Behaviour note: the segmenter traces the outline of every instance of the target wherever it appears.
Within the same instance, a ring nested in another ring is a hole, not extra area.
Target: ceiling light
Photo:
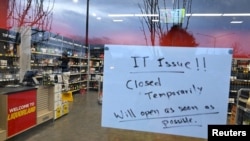
[[[190,13],[186,13],[186,16],[250,16],[250,13],[192,13],[194,14]]]
[[[194,13],[192,14],[190,15],[192,16],[222,16],[222,13]]]
[[[159,22],[159,20],[155,19],[153,19],[152,22]]]
[[[231,21],[230,23],[235,24],[239,24],[244,22],[242,21]]]
[[[159,17],[159,15],[157,14],[134,14],[135,16],[144,17]]]
[[[250,13],[226,13],[224,14],[222,15],[224,16],[250,16]]]
[[[206,17],[213,16],[250,16],[250,13],[187,13],[184,15],[189,16],[199,16],[204,17],[208,16]],[[108,14],[109,17],[135,17],[133,16],[138,17],[159,17],[159,14]]]
[[[123,20],[119,19],[115,20],[112,21],[114,22],[123,22]]]
[[[108,14],[109,17],[134,17],[132,16],[141,17],[159,17],[159,14]]]
[[[130,17],[134,16],[134,14],[108,14],[109,17]]]

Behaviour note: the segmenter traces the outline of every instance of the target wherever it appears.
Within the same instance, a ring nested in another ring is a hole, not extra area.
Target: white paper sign
[[[106,45],[105,48],[103,90],[102,117],[102,127],[108,127],[132,130],[188,136],[202,138],[207,138],[207,125],[212,124],[226,124],[227,120],[228,97],[229,93],[231,65],[232,57],[232,49],[228,48],[202,48],[168,47],[135,46],[115,45]]]

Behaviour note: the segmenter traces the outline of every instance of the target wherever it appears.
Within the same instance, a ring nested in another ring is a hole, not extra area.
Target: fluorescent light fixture
[[[250,13],[226,13],[224,14],[222,15],[224,16],[250,16]]]
[[[159,17],[159,15],[157,14],[108,14],[109,17],[134,17],[132,16],[141,17]]]
[[[109,17],[133,17],[135,15],[133,14],[108,14]]]
[[[250,16],[250,13],[186,13],[186,16]]]
[[[240,24],[244,22],[242,21],[232,21],[229,23],[236,24]]]
[[[250,13],[187,13],[184,15],[189,16],[197,16],[204,17],[208,16],[206,17],[212,16],[210,17],[215,16],[250,16]],[[159,17],[159,14],[108,14],[109,17]]]
[[[100,20],[101,20],[101,17],[98,17],[95,19]]]
[[[123,20],[121,19],[116,19],[118,20],[113,20],[113,22],[123,22]]]
[[[192,14],[190,15],[192,16],[222,16],[222,13],[194,13]]]
[[[157,19],[153,19],[152,22],[159,22],[159,20]]]
[[[157,14],[134,14],[134,16],[143,17],[159,17],[159,15]]]

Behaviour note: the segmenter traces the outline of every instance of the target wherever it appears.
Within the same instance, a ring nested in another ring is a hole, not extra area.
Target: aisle
[[[43,124],[33,128],[27,131],[8,140],[9,141],[167,141],[205,141],[201,139],[191,138],[186,138],[168,135],[140,132],[125,130],[106,128],[101,127],[101,108],[102,106],[98,104],[97,97],[97,92],[92,92],[84,95],[76,94],[74,96],[74,100],[70,106],[70,110],[69,114],[62,117],[54,121],[49,121]]]

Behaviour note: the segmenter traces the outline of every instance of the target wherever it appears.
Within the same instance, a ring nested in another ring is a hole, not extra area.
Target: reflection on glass
[[[147,0],[121,1],[106,0],[106,1],[97,0],[85,1],[51,0],[38,1],[32,0],[28,1],[22,0],[1,0],[1,20],[0,24],[1,28],[10,29],[16,28],[18,31],[23,27],[29,27],[38,29],[40,31],[50,32],[71,38],[88,44],[126,44],[130,45],[167,46],[212,47],[230,47],[234,48],[234,56],[243,57],[250,57],[249,41],[249,17],[250,13],[249,9],[246,5],[250,4],[249,0],[243,0],[239,3],[237,0],[233,0],[229,2],[225,1],[184,0]],[[218,36],[230,33],[234,33],[234,35],[223,36],[219,38]],[[211,38],[202,36],[195,33],[200,33],[206,35],[210,35]],[[86,9],[88,3],[89,1],[89,10]],[[88,27],[85,23],[89,23]]]
[[[41,30],[45,30],[48,31],[51,29],[51,25],[53,20],[53,12],[54,4],[55,0],[43,1],[27,0],[29,1],[21,0],[10,0],[8,4],[9,5],[8,10],[8,15],[7,20],[8,28],[18,28],[26,26],[26,27],[37,28]]]
[[[175,46],[190,47],[194,47],[198,46],[198,45],[195,40],[195,39],[192,34],[188,33],[186,30],[181,27],[177,25],[174,25],[167,33],[163,34],[162,38],[160,40],[160,45],[163,46]]]

